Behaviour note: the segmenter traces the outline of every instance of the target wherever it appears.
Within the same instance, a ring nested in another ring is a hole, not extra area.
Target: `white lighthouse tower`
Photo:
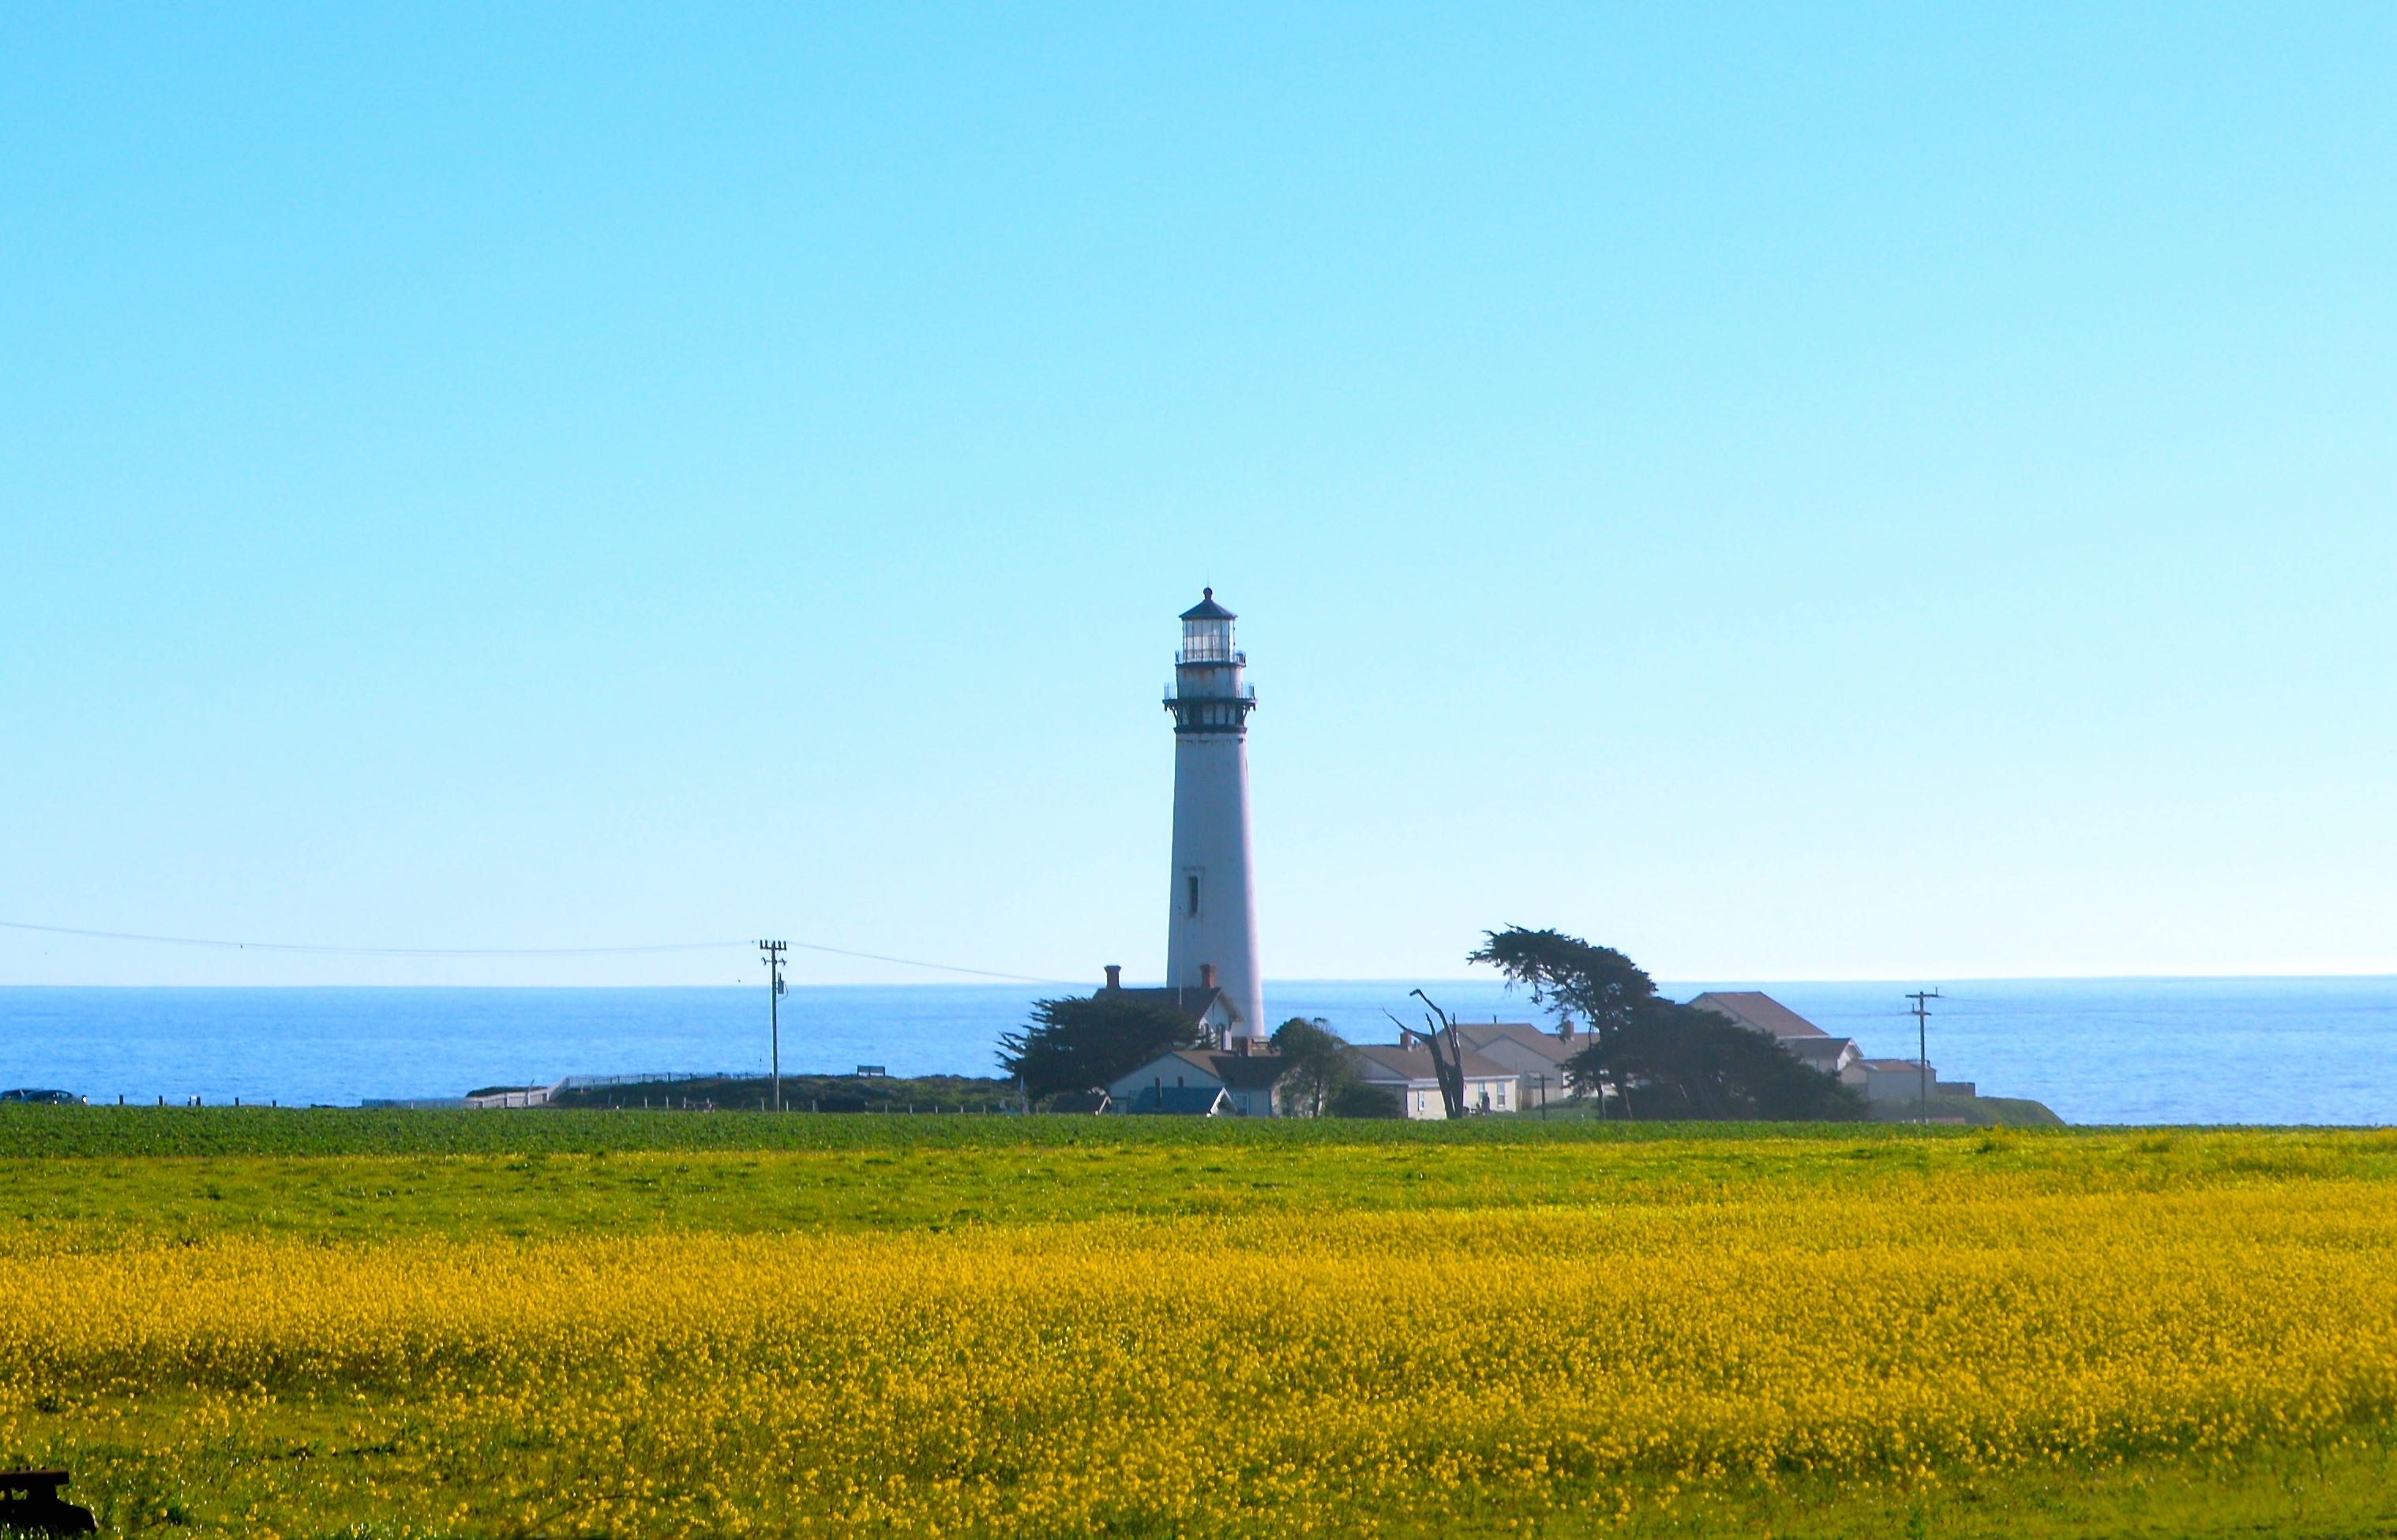
[[[1210,587],[1198,605],[1184,612],[1174,686],[1163,703],[1174,716],[1175,761],[1172,845],[1172,896],[1166,983],[1175,988],[1220,987],[1237,1015],[1233,1035],[1265,1038],[1252,874],[1252,837],[1245,735],[1247,716],[1256,706],[1254,690],[1243,681],[1245,656],[1235,648],[1234,613],[1214,601]]]

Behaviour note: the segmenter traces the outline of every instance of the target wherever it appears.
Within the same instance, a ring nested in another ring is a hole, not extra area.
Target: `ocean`
[[[762,988],[199,988],[0,987],[0,1087],[61,1088],[100,1102],[187,1101],[353,1105],[368,1098],[454,1097],[480,1085],[548,1083],[569,1074],[765,1070],[769,1052],[766,993]],[[1944,983],[1930,1023],[1929,1055],[1942,1078],[1975,1081],[1984,1094],[2033,1097],[2076,1123],[2387,1124],[2397,1121],[2397,977],[2008,981]],[[976,985],[794,987],[782,1003],[785,1072],[844,1072],[877,1064],[894,1073],[993,1073],[998,1035],[1021,1022],[1038,987]],[[1856,1038],[1868,1056],[1913,1057],[1917,1036],[1903,994],[1923,984],[1906,983],[1687,982],[1662,985],[1681,999],[1704,988],[1762,988],[1828,1031]],[[1319,1016],[1354,1041],[1389,1041],[1397,1032],[1386,1011],[1412,1024],[1422,1019],[1406,982],[1330,981],[1270,985],[1268,1017]],[[1527,1001],[1489,980],[1426,982],[1425,991],[1460,1017],[1537,1020]]]

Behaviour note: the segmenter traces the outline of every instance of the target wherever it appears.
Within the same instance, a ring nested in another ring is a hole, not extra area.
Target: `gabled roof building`
[[[1131,1115],[1153,1115],[1214,1117],[1233,1115],[1230,1097],[1222,1089],[1202,1087],[1152,1087],[1142,1091],[1118,1110]]]
[[[1688,1002],[1692,1007],[1711,1011],[1779,1040],[1805,1038],[1820,1038],[1828,1036],[1818,1027],[1761,991],[1709,991],[1697,996]]]
[[[1245,1017],[1231,996],[1218,985],[1212,965],[1202,970],[1199,983],[1189,986],[1126,986],[1120,982],[1121,966],[1111,964],[1105,969],[1106,982],[1098,993],[1103,997],[1140,1001],[1174,1011],[1198,1025],[1203,1039],[1212,1044],[1220,1044],[1248,1034],[1240,1029]]]
[[[1197,1048],[1170,1051],[1111,1082],[1106,1091],[1115,1105],[1128,1111],[1204,1110],[1174,1099],[1170,1092],[1222,1092],[1225,1104],[1218,1116],[1269,1117],[1278,1115],[1275,1091],[1287,1067],[1286,1061],[1267,1049],[1247,1050],[1248,1039],[1235,1037],[1233,1049]],[[1142,1098],[1148,1097],[1153,1105],[1143,1106]]]
[[[1800,1061],[1819,1071],[1863,1088],[1856,1066],[1861,1061],[1860,1050],[1852,1038],[1832,1036],[1761,991],[1709,991],[1689,1000],[1690,1007],[1708,1011],[1741,1026],[1767,1035]]]
[[[1399,1093],[1404,1116],[1411,1119],[1444,1120],[1447,1115],[1434,1062],[1428,1049],[1409,1045],[1350,1045],[1346,1051],[1350,1064],[1362,1082]],[[1510,1112],[1520,1110],[1520,1098],[1517,1074],[1466,1046],[1460,1054],[1466,1111]]]
[[[1465,1047],[1517,1077],[1517,1100],[1522,1107],[1535,1107],[1567,1098],[1565,1062],[1587,1046],[1587,1038],[1568,1026],[1555,1032],[1530,1023],[1480,1023],[1457,1021],[1456,1031]]]

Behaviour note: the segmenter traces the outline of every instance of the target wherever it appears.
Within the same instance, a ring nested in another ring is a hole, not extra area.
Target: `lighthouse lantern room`
[[[1252,879],[1252,839],[1245,737],[1247,718],[1257,703],[1253,688],[1244,681],[1245,657],[1236,647],[1235,614],[1214,600],[1211,587],[1198,604],[1184,613],[1173,686],[1163,703],[1173,716],[1176,746],[1172,844],[1172,890],[1168,954],[1168,985],[1182,989],[1220,988],[1235,1014],[1233,1036],[1265,1037]]]

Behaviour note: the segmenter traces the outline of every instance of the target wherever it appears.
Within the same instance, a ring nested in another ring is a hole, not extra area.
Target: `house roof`
[[[1530,1050],[1555,1064],[1560,1064],[1587,1046],[1587,1038],[1563,1039],[1554,1032],[1531,1023],[1474,1023],[1459,1021],[1456,1024],[1457,1034],[1469,1050],[1484,1050],[1501,1040]]]
[[[1167,1057],[1179,1060],[1215,1078],[1227,1089],[1242,1091],[1268,1090],[1279,1083],[1289,1065],[1279,1054],[1268,1052],[1245,1054],[1209,1049],[1185,1049],[1173,1051]]]
[[[1227,1017],[1236,1021],[1242,1019],[1241,1013],[1229,997],[1221,989],[1197,986],[1118,987],[1111,989],[1102,986],[1098,995],[1133,999],[1175,1011],[1194,1022],[1203,1021],[1212,1008],[1220,998]]]
[[[1205,1048],[1169,1050],[1112,1082],[1126,1095],[1162,1078],[1181,1074],[1183,1065],[1231,1090],[1246,1091],[1273,1089],[1288,1069],[1288,1060],[1273,1052],[1244,1054]]]
[[[1862,1067],[1875,1072],[1899,1072],[1917,1073],[1928,1067],[1913,1060],[1880,1058],[1869,1058],[1857,1061]],[[1930,1072],[1935,1076],[1935,1068]]]
[[[1237,1091],[1270,1090],[1278,1085],[1288,1068],[1287,1062],[1277,1054],[1240,1054],[1217,1051],[1209,1055],[1214,1074],[1229,1089]]]
[[[1360,1061],[1359,1072],[1366,1080],[1386,1083],[1393,1079],[1437,1081],[1437,1071],[1428,1050],[1390,1045],[1349,1045],[1347,1051]],[[1461,1065],[1466,1079],[1514,1078],[1514,1074],[1466,1047],[1461,1054]]]
[[[1854,1050],[1854,1038],[1826,1037],[1798,1038],[1784,1040],[1780,1045],[1801,1061],[1812,1063],[1818,1061],[1836,1063],[1842,1055]]]
[[[1151,1087],[1143,1090],[1130,1101],[1127,1110],[1134,1115],[1152,1114],[1189,1116],[1214,1116],[1226,1099],[1226,1091],[1217,1087]]]
[[[1184,621],[1203,620],[1234,620],[1237,616],[1213,599],[1212,587],[1203,588],[1203,596],[1199,604],[1185,611],[1179,618]]]
[[[1711,1011],[1739,1024],[1778,1038],[1828,1037],[1827,1033],[1761,991],[1709,991],[1696,997],[1687,1003],[1694,1008]]]

